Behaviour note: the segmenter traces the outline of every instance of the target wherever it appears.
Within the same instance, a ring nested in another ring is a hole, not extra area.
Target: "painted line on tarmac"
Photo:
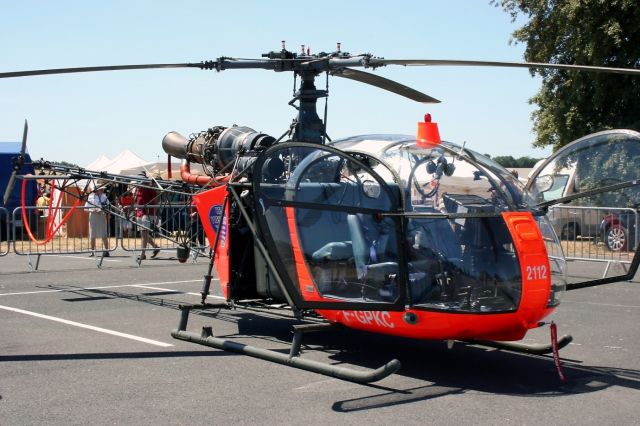
[[[179,290],[172,289],[160,287],[154,287],[146,285],[131,285],[134,287],[145,289],[156,290],[167,291],[176,292],[182,294],[188,295],[201,296],[201,293],[188,292],[184,292]],[[210,295],[206,296],[212,298],[225,299],[224,297],[210,294]]]
[[[0,293],[0,297],[3,296],[28,295],[33,294],[54,293],[61,292],[83,290],[88,290],[109,289],[114,288],[133,287],[137,284],[129,284],[127,285],[99,286],[95,287],[71,287],[63,289],[34,291],[22,292],[4,293]],[[197,282],[201,282],[203,279],[198,279],[194,280],[187,280],[164,282],[158,282],[154,283],[142,284],[140,285],[162,285],[175,284]]]
[[[21,309],[0,305],[0,309],[48,320],[82,328],[103,333],[125,338],[162,347],[172,347],[174,345],[150,339],[116,331],[68,320]]]
[[[60,257],[85,260],[93,261],[95,262],[98,257],[85,257],[69,255],[46,255],[49,257]],[[103,258],[103,262],[122,262],[122,260],[117,260],[113,259]]]
[[[577,304],[593,305],[600,306],[612,307],[621,308],[640,308],[640,306],[636,305],[630,305],[614,304],[598,302],[581,301],[571,300],[564,300],[560,303]]]

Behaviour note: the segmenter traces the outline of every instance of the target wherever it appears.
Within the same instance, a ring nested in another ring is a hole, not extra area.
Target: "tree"
[[[528,22],[511,35],[516,42],[526,43],[525,60],[529,62],[542,62],[634,68],[640,67],[640,9],[636,0],[491,0],[492,4],[502,7],[514,20],[521,14],[529,18]],[[542,89],[529,101],[539,107],[532,115],[536,137],[533,145],[541,147],[551,145],[556,149],[584,135],[605,129],[618,128],[640,129],[640,78],[626,75],[538,69],[531,72],[542,75]]]
[[[512,156],[496,156],[492,159],[501,165],[506,168],[532,168],[540,159],[527,156],[521,157],[516,159]]]

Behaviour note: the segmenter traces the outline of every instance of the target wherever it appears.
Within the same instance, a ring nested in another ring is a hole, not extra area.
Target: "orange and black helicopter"
[[[547,201],[540,195],[551,186],[525,189],[511,173],[487,157],[460,145],[443,141],[429,115],[418,126],[417,135],[361,135],[332,141],[326,134],[327,107],[321,120],[317,112],[317,100],[327,97],[331,75],[362,82],[426,104],[440,102],[430,96],[396,82],[356,68],[374,69],[385,66],[468,66],[552,69],[562,72],[598,72],[640,76],[640,70],[563,64],[379,58],[369,54],[351,55],[338,49],[330,53],[292,52],[283,48],[263,54],[261,59],[220,58],[198,63],[127,65],[37,70],[0,73],[0,78],[69,73],[164,68],[196,68],[208,70],[259,69],[292,73],[299,83],[291,103],[298,115],[279,139],[244,126],[215,126],[187,137],[170,131],[161,142],[166,153],[183,160],[181,171],[184,187],[154,182],[161,190],[191,195],[211,246],[210,261],[201,292],[201,303],[181,306],[181,319],[172,337],[351,381],[372,383],[400,369],[400,362],[394,359],[376,370],[346,368],[299,357],[303,333],[337,326],[416,339],[472,342],[508,350],[538,354],[555,353],[572,340],[570,335],[558,339],[551,323],[552,344],[532,345],[519,342],[529,330],[548,324],[543,320],[558,307],[564,291],[633,279],[640,261],[638,249],[626,274],[568,284],[562,247],[546,215],[549,206],[609,191],[620,191],[638,185],[636,179],[605,185],[580,193]],[[199,333],[186,331],[190,311],[224,307],[235,308],[257,302],[283,306],[303,323],[296,327],[289,354],[248,346],[214,336],[208,326]],[[72,179],[100,179],[105,182],[118,182],[120,177],[41,163]],[[221,303],[207,303],[214,266],[225,301]],[[177,258],[184,260],[189,251],[189,242],[182,241]],[[203,165],[206,175],[191,174],[192,163]],[[317,88],[314,81],[326,73],[326,88]],[[634,147],[640,146],[640,134],[628,136]],[[580,144],[580,152],[604,144]],[[143,179],[135,185],[150,185]]]

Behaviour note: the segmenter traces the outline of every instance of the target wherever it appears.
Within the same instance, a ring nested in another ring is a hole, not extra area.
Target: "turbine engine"
[[[250,168],[255,159],[256,153],[265,149],[275,142],[275,138],[269,135],[258,132],[248,127],[235,125],[231,127],[218,126],[212,127],[203,132],[191,135],[190,140],[174,131],[168,133],[162,140],[162,145],[165,152],[171,156],[192,162],[206,165],[205,169],[209,171],[214,175],[220,173],[230,173],[236,159],[238,159],[236,169],[240,171]]]

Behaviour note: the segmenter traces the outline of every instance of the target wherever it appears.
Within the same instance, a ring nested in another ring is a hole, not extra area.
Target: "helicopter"
[[[298,89],[290,103],[298,112],[289,127],[278,139],[245,126],[214,126],[186,137],[171,131],[162,140],[162,148],[171,157],[182,159],[180,174],[186,184],[199,186],[192,199],[211,247],[209,267],[203,279],[200,303],[180,306],[181,314],[174,338],[250,356],[359,383],[369,383],[386,377],[402,367],[396,358],[373,370],[354,369],[305,359],[299,355],[304,333],[342,327],[415,339],[470,342],[512,351],[539,354],[553,353],[560,373],[558,350],[571,342],[569,334],[558,339],[555,324],[551,323],[551,344],[533,345],[520,342],[529,330],[550,324],[544,321],[560,304],[564,291],[633,279],[640,262],[639,247],[626,274],[569,284],[559,239],[545,214],[550,206],[586,196],[638,186],[635,179],[543,202],[533,189],[526,190],[511,173],[486,156],[442,139],[437,125],[428,114],[418,125],[417,135],[366,134],[331,141],[326,132],[327,107],[321,120],[316,102],[328,96],[329,77],[341,77],[377,87],[421,103],[438,103],[437,99],[399,83],[356,68],[374,69],[385,66],[467,66],[532,68],[639,75],[640,70],[577,65],[485,61],[378,58],[370,54],[353,55],[342,51],[340,43],[334,52],[288,51],[283,41],[281,50],[264,53],[261,59],[222,58],[195,63],[124,65],[8,72],[0,73],[0,79],[54,74],[160,68],[199,68],[205,70],[259,69],[292,73]],[[186,331],[190,311],[249,306],[257,302],[286,309],[303,324],[295,326],[289,354],[245,345],[214,336],[210,326],[197,333]],[[224,300],[218,304],[207,302],[215,268]],[[326,73],[326,89],[317,89],[314,80]],[[191,173],[191,164],[203,165],[204,175]],[[189,243],[184,243],[178,256],[183,259]],[[86,171],[74,170],[74,177],[87,175]]]

